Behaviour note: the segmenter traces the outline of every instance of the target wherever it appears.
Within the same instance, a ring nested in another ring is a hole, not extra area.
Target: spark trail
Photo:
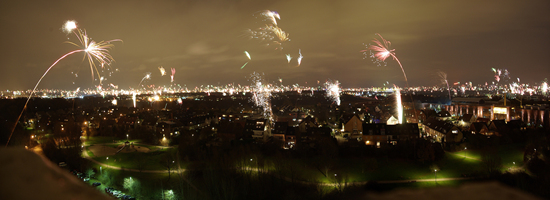
[[[118,39],[113,40],[96,42],[90,38],[85,30],[82,31],[76,27],[76,22],[72,21],[67,21],[63,27],[63,30],[68,33],[73,32],[76,36],[80,43],[80,45],[72,42],[65,42],[81,48],[76,50],[71,51],[63,55],[54,62],[45,72],[38,81],[32,91],[27,100],[10,133],[6,146],[7,147],[10,141],[16,126],[26,108],[28,103],[36,91],[36,89],[42,80],[55,65],[68,56],[77,53],[83,52],[89,63],[91,72],[92,80],[94,79],[94,69],[99,76],[99,71],[96,66],[95,61],[101,63],[102,68],[105,64],[110,65],[114,60],[108,51],[115,46],[110,42],[123,41]]]
[[[440,79],[440,81],[441,83],[446,85],[447,87],[449,97],[450,101],[452,97],[451,98],[450,90],[447,78],[447,74],[445,72],[439,71],[437,73]]]
[[[384,39],[380,34],[376,33],[376,35],[380,37],[380,40],[375,38],[375,39],[371,41],[374,42],[374,46],[369,44],[366,50],[362,50],[362,51],[364,55],[368,55],[372,60],[380,66],[383,64],[384,66],[387,64],[385,61],[387,58],[391,56],[394,60],[396,60],[400,67],[402,71],[404,78],[406,82],[407,89],[410,88],[409,85],[407,77],[403,67],[400,61],[395,55],[395,49],[390,49],[391,43],[391,42]],[[411,94],[411,96],[410,96],[414,111],[416,117],[416,109],[414,105],[414,101]]]

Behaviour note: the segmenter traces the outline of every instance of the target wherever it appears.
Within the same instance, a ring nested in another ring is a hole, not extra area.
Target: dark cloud
[[[344,87],[360,87],[379,86],[387,81],[399,85],[405,85],[402,73],[396,62],[388,59],[387,66],[378,66],[360,52],[379,33],[390,41],[408,76],[410,85],[437,85],[435,71],[440,70],[446,72],[450,81],[482,83],[493,81],[491,68],[507,68],[513,77],[519,77],[524,82],[537,82],[549,77],[550,45],[550,2],[543,0],[521,1],[502,0],[488,1],[358,1],[307,0],[301,1],[211,1],[4,1],[0,3],[0,38],[0,89],[29,89],[55,60],[76,47],[63,43],[76,38],[62,32],[60,28],[66,20],[75,20],[95,40],[123,39],[111,52],[116,61],[111,68],[120,70],[107,80],[122,88],[135,87],[147,71],[153,73],[151,84],[163,85],[171,83],[169,75],[161,77],[157,67],[176,68],[175,82],[189,87],[232,83],[249,84],[247,77],[253,72],[265,73],[266,80],[277,82],[281,77],[284,84],[316,85],[318,80],[339,80]],[[82,55],[72,55],[59,63],[41,83],[41,88],[75,89],[93,86],[90,70]],[[279,26],[288,33],[291,40],[283,45],[284,49],[278,50],[262,41],[249,39],[245,30],[264,26],[253,15],[263,10],[276,10],[280,15]],[[295,67],[299,48],[304,56],[301,66]],[[292,54],[293,60],[289,65],[284,54]],[[247,59],[243,51],[248,51],[253,59]]]

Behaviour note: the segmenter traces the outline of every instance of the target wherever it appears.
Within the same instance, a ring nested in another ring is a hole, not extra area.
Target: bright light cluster
[[[340,101],[340,93],[341,93],[340,89],[340,85],[338,81],[333,82],[327,81],[325,84],[326,94],[327,98],[328,98],[339,106],[341,102]]]
[[[269,85],[266,85],[262,84],[263,80],[262,76],[258,73],[254,72],[250,77],[252,84],[250,87],[250,89],[252,93],[252,100],[256,106],[261,108],[262,110],[262,114],[265,118],[270,120],[270,122],[274,120],[272,111],[271,106],[271,94],[272,90]]]

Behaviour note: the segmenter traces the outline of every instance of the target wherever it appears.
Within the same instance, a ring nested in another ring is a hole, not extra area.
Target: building
[[[458,119],[458,122],[460,126],[465,127],[470,127],[471,124],[475,122],[476,122],[477,118],[478,117],[474,114],[466,114],[464,115]]]
[[[379,148],[386,146],[390,146],[397,145],[398,143],[419,138],[420,136],[420,132],[417,123],[411,123],[391,125],[386,124],[382,123],[375,124],[371,124],[363,123],[363,129],[364,133],[362,136],[362,141],[368,146],[373,146]]]
[[[452,123],[438,120],[434,118],[430,118],[423,123],[422,127],[425,133],[428,137],[432,137],[432,139],[438,142],[445,143],[457,143],[463,141],[463,134],[461,130],[456,126]]]
[[[265,119],[247,119],[245,123],[245,127],[244,128],[246,133],[251,133],[252,138],[257,141],[261,141],[265,142],[268,138],[272,136],[271,131],[270,125],[269,124],[269,120]]]
[[[353,114],[351,115],[342,115],[341,119],[341,129],[342,135],[348,135],[350,139],[355,139],[359,137],[363,134],[363,123],[360,119],[357,114]]]
[[[487,127],[487,124],[483,122],[474,122],[470,125],[469,130],[472,133],[470,134],[475,134],[488,135],[489,133],[489,131]]]

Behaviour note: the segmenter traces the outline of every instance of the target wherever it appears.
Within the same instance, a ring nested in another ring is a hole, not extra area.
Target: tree
[[[99,181],[103,183],[104,185],[109,186],[113,185],[114,181],[114,179],[111,174],[107,169],[105,169],[101,171],[101,175],[99,177]]]
[[[95,171],[91,168],[89,168],[86,172],[86,173],[88,176],[88,178],[92,178],[95,174]]]
[[[481,158],[482,162],[483,169],[484,169],[486,173],[490,176],[494,175],[499,174],[502,166],[502,162],[500,157],[495,153],[491,153],[485,152],[487,153],[482,154]]]
[[[160,160],[160,164],[167,170],[169,175],[169,179],[170,179],[171,171],[174,167],[175,165],[175,156],[173,156],[168,150]]]
[[[123,187],[129,191],[129,192],[135,196],[139,196],[140,194],[141,185],[140,181],[134,178],[130,177],[124,179]]]
[[[324,176],[328,178],[328,173],[331,169],[335,167],[338,153],[338,148],[335,142],[329,138],[323,138],[318,141],[316,146],[318,155],[316,159],[315,160],[315,166]]]

